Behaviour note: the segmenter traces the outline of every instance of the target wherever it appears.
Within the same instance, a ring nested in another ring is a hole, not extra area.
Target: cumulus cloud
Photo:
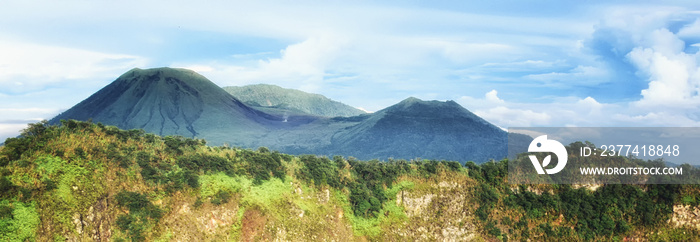
[[[551,116],[544,112],[536,112],[532,110],[519,108],[517,109],[509,108],[510,104],[499,98],[497,90],[491,90],[485,94],[483,98],[475,98],[467,96],[461,97],[458,101],[477,115],[494,124],[503,128],[514,127],[540,126],[549,124],[551,120]]]
[[[685,43],[667,29],[659,29],[652,32],[648,38],[649,45],[636,47],[627,56],[629,59],[639,70],[639,75],[648,80],[648,88],[641,91],[643,98],[636,103],[638,105],[656,107],[681,107],[685,108],[697,106],[700,102],[700,96],[698,96],[698,90],[700,83],[700,77],[698,72],[697,59],[697,54],[688,54],[683,51]]]
[[[700,73],[698,48],[692,48],[700,35],[700,25],[697,14],[678,7],[642,6],[627,9],[617,8],[607,11],[606,16],[600,21],[591,37],[583,43],[594,52],[601,61],[610,64],[608,68],[616,72],[616,85],[609,86],[623,91],[637,90],[638,99],[627,102],[615,104],[616,108],[609,110],[611,106],[603,104],[598,108],[599,112],[611,114],[601,117],[616,126],[694,126],[698,124],[697,110],[700,106]],[[628,70],[632,75],[624,75]]]
[[[660,126],[683,127],[700,126],[697,113],[693,118],[686,113],[673,109],[666,109],[662,111],[652,111],[647,107],[640,107],[632,103],[601,103],[591,97],[581,98],[572,97],[556,98],[555,101],[543,103],[513,102],[506,101],[497,96],[497,90],[488,91],[482,98],[476,98],[465,96],[458,99],[459,103],[484,119],[496,125],[504,128],[515,127],[637,127]]]
[[[486,101],[497,104],[502,104],[505,102],[497,96],[497,92],[495,89],[486,93],[485,96]]]

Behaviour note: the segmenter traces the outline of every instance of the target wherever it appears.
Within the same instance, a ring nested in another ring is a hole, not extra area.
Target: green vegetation
[[[39,218],[34,203],[27,204],[20,202],[10,202],[4,199],[0,204],[0,240],[5,241],[17,241],[34,240],[35,238],[39,222]]]
[[[136,192],[121,192],[116,195],[116,200],[118,205],[128,208],[129,213],[120,215],[117,219],[116,226],[120,229],[127,232],[129,238],[133,241],[142,241],[146,239],[145,234],[153,225],[158,223],[158,221],[163,215],[163,211],[159,208],[151,203],[146,195]]]
[[[206,141],[176,136],[158,137],[139,130],[121,130],[111,126],[70,120],[57,127],[43,122],[31,125],[17,138],[8,138],[0,153],[0,241],[91,240],[99,237],[111,240],[271,240],[275,238],[314,240],[352,240],[364,237],[369,240],[444,239],[445,231],[457,233],[454,238],[517,240],[619,240],[636,237],[658,240],[694,240],[700,236],[697,230],[686,227],[675,227],[667,222],[673,215],[675,206],[698,206],[700,187],[693,185],[604,185],[596,189],[566,185],[511,185],[507,183],[508,160],[487,162],[480,165],[470,162],[463,167],[457,161],[411,160],[365,161],[337,156],[331,158],[313,155],[291,156],[262,147],[256,150],[206,146]]]
[[[266,112],[276,114],[307,114],[330,117],[342,116],[346,117],[359,115],[366,113],[362,111],[347,105],[327,98],[321,95],[308,93],[293,89],[287,89],[274,85],[258,84],[239,87],[233,86],[223,87],[223,89],[246,104]]]
[[[480,166],[467,162],[470,177],[474,178],[481,184],[474,190],[479,206],[476,211],[477,218],[485,223],[484,231],[495,237],[503,237],[503,231],[511,231],[505,235],[512,239],[526,239],[545,240],[556,239],[586,240],[617,239],[634,234],[633,231],[645,231],[652,228],[663,227],[665,222],[670,219],[673,212],[673,206],[677,204],[693,204],[693,198],[700,194],[700,185],[654,184],[629,185],[617,184],[605,184],[592,191],[584,187],[574,188],[569,184],[547,185],[521,185],[517,187],[507,184],[508,160],[497,162],[488,162]],[[688,167],[686,171],[693,172],[698,168]],[[552,221],[558,222],[555,226]],[[517,222],[513,225],[514,218]]]

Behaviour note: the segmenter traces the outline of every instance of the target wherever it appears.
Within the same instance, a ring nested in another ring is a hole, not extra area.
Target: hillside
[[[206,146],[204,140],[169,136],[162,137],[136,130],[120,130],[115,127],[70,120],[53,127],[40,122],[27,128],[20,137],[7,139],[0,154],[0,241],[256,241],[260,240],[305,241],[333,240],[338,241],[393,241],[530,240],[534,241],[633,240],[693,241],[700,238],[700,188],[696,185],[605,185],[593,188],[564,185],[509,185],[506,180],[508,161],[490,162],[479,165],[470,162],[464,167],[456,162],[394,160],[390,162],[363,161],[337,156],[332,159],[310,155],[293,156],[262,148],[255,151],[235,148]]]
[[[142,129],[148,132],[163,135],[180,135],[186,137],[205,137],[215,142],[234,141],[230,143],[241,145],[246,143],[229,140],[225,134],[235,134],[243,139],[254,139],[265,132],[267,123],[280,121],[271,116],[248,107],[204,77],[192,71],[184,69],[160,68],[143,70],[136,68],[125,73],[110,84],[68,110],[50,120],[50,124],[58,124],[61,119],[91,120],[117,126],[124,129]],[[221,130],[227,130],[223,135]]]
[[[372,114],[358,124],[336,133],[332,138],[333,145],[328,153],[347,155],[353,155],[353,150],[361,150],[365,152],[356,156],[362,159],[371,159],[383,157],[390,157],[408,159],[419,157],[431,159],[440,159],[464,161],[484,161],[505,158],[507,153],[507,133],[470,112],[453,101],[442,102],[438,101],[425,101],[412,97],[404,100],[399,103]],[[440,147],[435,149],[428,149],[424,147]]]
[[[307,93],[299,90],[283,88],[275,85],[261,84],[249,85],[240,87],[236,86],[223,87],[223,89],[246,104],[252,107],[261,109],[263,111],[276,113],[307,114],[329,117],[341,116],[346,117],[364,114],[365,112],[342,103],[330,99],[322,95]]]
[[[72,119],[85,121],[89,120],[126,129],[140,129],[160,135],[179,135],[190,138],[203,138],[213,145],[228,145],[245,148],[267,147],[291,154],[345,155],[365,159],[381,159],[397,158],[406,159],[420,158],[483,162],[492,159],[501,159],[507,156],[507,138],[505,132],[475,115],[454,102],[423,101],[415,98],[410,98],[378,112],[349,117],[326,117],[308,114],[334,109],[341,104],[317,95],[266,85],[248,86],[246,90],[253,90],[250,95],[264,96],[276,105],[272,107],[250,107],[195,72],[183,69],[163,68],[146,69],[134,69],[124,74],[107,86],[65,112],[52,119],[50,124],[58,124],[60,120]],[[297,104],[310,110],[287,109]]]

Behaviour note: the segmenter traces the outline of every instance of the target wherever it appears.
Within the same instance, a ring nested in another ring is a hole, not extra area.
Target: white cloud
[[[549,68],[563,64],[563,61],[555,61],[533,60],[527,60],[523,61],[512,62],[498,63],[486,63],[477,67],[493,71],[529,71],[538,70],[542,69]]]
[[[486,101],[493,103],[499,104],[503,104],[505,102],[497,96],[497,92],[495,89],[486,93],[485,96]]]
[[[548,102],[540,103],[510,102],[498,97],[496,89],[486,93],[483,98],[476,98],[465,96],[458,99],[459,103],[484,119],[498,126],[506,128],[511,127],[596,127],[619,126],[644,126],[648,120],[633,117],[643,112],[643,109],[630,107],[625,103],[617,104],[601,103],[590,96],[582,99],[574,97],[562,97],[553,99]],[[674,122],[665,122],[659,117],[655,124],[667,126],[677,124]]]
[[[582,84],[592,85],[597,83],[601,83],[607,81],[608,72],[603,68],[579,65],[568,72],[555,72],[540,74],[531,74],[524,77],[528,79],[544,82],[550,85],[559,85],[566,86]]]
[[[620,30],[627,34],[631,34],[633,39],[637,41],[641,40],[646,34],[653,30],[665,27],[669,20],[678,16],[686,14],[688,11],[684,7],[676,6],[648,5],[612,5],[603,10],[606,14],[601,20],[598,27],[603,27],[612,28]]]
[[[641,91],[643,98],[634,104],[651,108],[684,108],[695,107],[700,104],[700,97],[698,94],[700,83],[700,79],[697,62],[697,54],[688,54],[683,52],[684,44],[678,37],[666,29],[660,29],[653,31],[647,38],[648,46],[640,46],[633,49],[626,57],[639,69],[639,75],[649,80],[648,88]]]
[[[20,93],[40,90],[50,85],[60,85],[77,80],[83,80],[94,81],[94,78],[116,77],[124,71],[137,66],[143,66],[146,62],[144,58],[128,55],[103,53],[79,49],[43,45],[16,41],[0,40],[0,87],[1,92]]]
[[[458,101],[477,115],[494,124],[503,128],[514,127],[543,126],[550,123],[552,117],[548,114],[543,112],[537,112],[526,109],[514,109],[507,107],[509,104],[500,98],[499,99],[497,90],[491,90],[484,95],[484,98],[474,98],[466,96],[461,97]]]
[[[26,128],[28,123],[35,123],[45,119],[49,119],[59,113],[59,109],[47,108],[0,108],[0,144],[7,138],[19,135],[22,129]]]
[[[552,118],[549,114],[542,112],[537,112],[530,110],[513,109],[501,106],[500,106],[486,110],[478,110],[473,113],[501,127],[518,127],[539,126],[549,124]]]
[[[678,36],[686,38],[691,37],[696,37],[694,38],[700,37],[700,18],[698,18],[691,24],[685,26],[679,30],[677,34]]]
[[[613,115],[612,119],[621,123],[627,123],[631,126],[664,127],[696,127],[700,126],[700,122],[689,118],[685,115],[681,113],[673,112],[648,112],[643,114],[635,115],[617,114]]]
[[[312,37],[298,43],[289,45],[285,49],[280,50],[278,58],[261,59],[253,62],[230,64],[214,62],[205,65],[199,64],[177,64],[173,66],[182,66],[186,68],[203,70],[208,78],[222,86],[235,85],[243,85],[259,83],[275,84],[299,89],[309,92],[317,92],[321,85],[329,65],[340,55],[346,43],[344,39],[327,35],[327,36]]]
[[[7,124],[0,122],[0,143],[4,143],[7,138],[14,137],[18,136],[20,134],[21,130],[27,128],[27,124],[19,124],[13,123]]]
[[[581,99],[573,97],[561,98],[545,103],[519,103],[506,101],[497,96],[497,92],[493,90],[486,93],[483,98],[461,97],[458,101],[465,107],[486,120],[498,126],[506,128],[513,127],[613,127],[617,126],[626,127],[647,127],[651,126],[668,127],[687,127],[700,126],[700,121],[690,117],[684,112],[672,109],[660,111],[649,112],[647,107],[639,107],[633,103],[601,103],[591,97]]]
[[[665,29],[675,18],[687,19],[690,14],[684,7],[638,6],[611,4],[587,6],[577,13],[558,16],[524,17],[521,13],[489,14],[477,8],[470,10],[450,10],[412,5],[374,4],[370,2],[331,4],[312,2],[237,2],[210,4],[187,2],[165,5],[159,2],[96,3],[86,1],[72,7],[64,2],[28,3],[17,1],[0,10],[0,25],[5,33],[15,35],[18,40],[0,38],[0,102],[7,107],[26,108],[30,106],[13,103],[16,98],[1,92],[18,93],[36,91],[48,86],[79,85],[95,80],[110,81],[131,67],[145,67],[151,63],[188,68],[200,72],[221,86],[269,83],[355,101],[347,104],[377,110],[411,95],[445,100],[453,92],[489,91],[482,97],[474,98],[467,96],[458,99],[462,104],[500,126],[551,125],[568,126],[643,125],[650,122],[659,125],[689,124],[698,105],[698,55],[684,52],[684,44],[678,37],[689,38],[700,34],[700,23],[697,19],[674,34]],[[579,85],[590,87],[604,82],[623,81],[610,78],[617,71],[598,62],[599,56],[584,53],[583,40],[597,28],[609,28],[614,36],[624,36],[610,46],[625,55],[649,84],[640,101],[632,103],[599,103],[595,98],[568,97],[569,93],[555,93],[560,97],[537,99],[545,104],[527,100],[560,87]],[[195,60],[169,60],[159,54],[182,50],[181,40],[172,37],[179,29],[217,36],[270,40],[287,46],[248,43],[254,50],[236,49],[215,58],[199,57]],[[525,86],[532,81],[547,84],[539,90],[532,88],[522,91],[533,91],[530,96],[522,95],[517,103],[510,96],[500,97],[512,90],[510,84]],[[61,95],[35,96],[41,100],[31,105],[56,107]],[[65,88],[63,95],[73,97],[76,91]],[[76,103],[67,101],[59,106],[66,109]],[[144,51],[143,44],[161,50]],[[91,50],[74,47],[80,45],[97,47]],[[23,119],[36,118],[45,114],[27,115]],[[677,119],[664,121],[664,115]],[[111,30],[90,32],[104,27]],[[132,51],[122,51],[127,46]]]
[[[605,106],[594,99],[595,98],[589,97],[587,97],[578,101],[577,101],[575,106],[579,108],[577,111],[589,117],[599,117],[607,115],[607,114],[603,112],[608,110],[602,110],[606,107]]]
[[[0,108],[0,117],[16,119],[39,119],[39,120],[47,115],[53,115],[58,113],[59,111],[58,109],[50,108],[40,108],[32,107],[30,108]]]

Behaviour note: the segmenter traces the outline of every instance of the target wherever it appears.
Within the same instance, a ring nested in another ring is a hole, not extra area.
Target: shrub
[[[34,203],[12,202],[11,206],[7,200],[0,201],[0,241],[34,241],[40,221]]]
[[[495,236],[500,236],[502,232],[501,232],[500,228],[496,227],[494,222],[492,221],[488,221],[486,225],[485,224],[485,229],[490,235]]]
[[[445,163],[450,170],[455,171],[459,171],[461,167],[462,167],[460,163],[455,161],[443,161],[443,163]]]
[[[118,205],[129,209],[129,213],[118,216],[116,223],[117,227],[124,231],[128,234],[132,241],[144,241],[145,237],[144,232],[151,222],[155,225],[162,216],[165,213],[159,208],[150,202],[145,194],[134,192],[129,192],[123,191],[118,193],[115,197]]]
[[[300,169],[299,174],[300,177],[308,181],[312,181],[315,185],[319,186],[328,185],[335,188],[339,188],[341,186],[339,173],[338,170],[338,163],[342,163],[345,161],[340,157],[336,157],[333,159],[338,161],[332,161],[325,157],[318,157],[314,155],[304,155],[300,157],[300,159],[304,166]]]
[[[195,154],[188,156],[181,156],[177,158],[177,163],[181,168],[193,171],[211,171],[215,172],[219,171],[228,172],[233,172],[233,166],[229,160],[219,156],[204,154]]]
[[[248,161],[248,173],[252,176],[254,180],[254,184],[259,185],[265,180],[268,180],[272,177],[276,177],[285,180],[285,169],[281,161],[281,155],[277,152],[270,152],[265,149],[260,148],[258,152],[243,152],[244,159]],[[231,167],[225,170],[232,170],[232,167]]]
[[[19,187],[17,186],[10,180],[5,176],[0,176],[0,199],[6,198],[10,198],[14,195],[16,195],[18,190],[19,190]]]
[[[225,190],[220,190],[220,191],[216,193],[216,195],[212,198],[211,202],[215,205],[220,205],[228,202],[230,197],[231,197],[231,193]]]

